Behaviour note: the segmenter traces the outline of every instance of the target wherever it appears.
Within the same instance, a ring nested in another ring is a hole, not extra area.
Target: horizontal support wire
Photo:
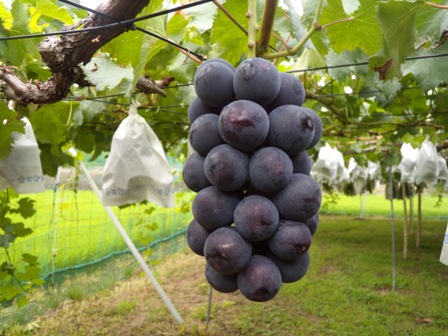
[[[0,37],[0,41],[23,39],[32,38],[53,36],[56,35],[62,35],[79,33],[114,28],[121,26],[131,25],[137,22],[149,19],[179,11],[185,9],[201,5],[213,1],[211,0],[200,0],[195,2],[168,9],[155,13],[128,20],[126,20],[100,26],[86,28],[82,28],[73,30],[65,30],[53,32],[42,33],[36,34],[20,35],[4,37]]]
[[[186,52],[195,56],[201,60],[204,60],[204,56],[196,53],[192,51],[187,48],[182,46],[175,42],[164,37],[154,33],[146,29],[137,26],[136,29],[137,30],[151,36],[163,41],[185,51]],[[102,12],[87,7],[69,0],[59,0],[59,1],[74,7],[82,9],[100,16],[114,20],[118,23],[122,22],[114,17]]]
[[[68,0],[60,0],[60,2],[85,10],[98,15],[106,17],[117,22],[96,27],[84,28],[73,30],[68,30],[38,34],[22,35],[4,37],[0,37],[0,41],[5,41],[9,40],[51,36],[56,35],[70,34],[90,31],[101,30],[119,26],[128,25],[141,21],[164,15],[181,10],[201,5],[214,0],[201,0],[176,7],[129,20],[120,21],[114,17],[96,10],[81,5]],[[290,73],[294,73],[312,71],[326,70],[338,68],[345,68],[355,66],[369,65],[368,61],[363,62],[332,65],[287,71]],[[135,29],[150,35],[185,51],[203,60],[205,56],[197,54],[186,48],[170,40],[139,27]],[[330,94],[315,95],[315,97],[329,97],[367,94],[380,93],[380,90],[368,90],[364,91],[350,93]],[[405,57],[405,61],[409,61],[423,59],[443,57],[447,57],[448,53]],[[192,86],[194,83],[185,83],[167,87],[164,89],[169,89]],[[105,96],[92,99],[86,99],[96,101],[113,96]],[[405,88],[401,90],[412,89],[420,89],[418,88]],[[113,97],[123,96],[118,94]]]
[[[287,71],[287,72],[292,73],[311,71],[323,70],[327,70],[335,68],[344,68],[348,67],[355,66],[369,65],[369,62],[365,62],[353,63],[334,65],[318,67],[294,70]],[[425,55],[418,56],[414,56],[406,57],[405,60],[407,61],[423,59],[432,58],[444,57],[448,56],[448,53],[443,53],[439,54]]]
[[[5,41],[9,40],[51,36],[55,35],[72,34],[82,32],[100,30],[106,29],[119,26],[128,25],[141,21],[164,15],[181,10],[201,5],[212,1],[214,0],[201,0],[183,5],[144,16],[128,20],[120,21],[110,24],[94,27],[86,28],[82,28],[74,30],[68,30],[38,34],[22,35],[4,37],[0,37],[0,41]],[[355,66],[369,65],[368,61],[363,62],[332,65],[287,71],[287,72],[292,73],[312,71],[325,70]],[[196,56],[203,60],[203,55],[196,54],[172,41],[153,33],[138,27],[137,28],[141,31],[160,39]],[[116,20],[116,18],[90,8],[80,5],[68,0],[59,0],[62,2],[91,12],[100,15]],[[440,54],[436,54],[416,56],[410,56],[405,58],[406,61],[442,57],[447,57],[448,53],[442,53]],[[170,88],[193,85],[191,83],[190,83],[173,86]]]

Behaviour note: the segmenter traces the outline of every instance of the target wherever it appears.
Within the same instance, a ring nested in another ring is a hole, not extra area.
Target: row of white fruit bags
[[[144,201],[149,201],[165,207],[174,207],[173,175],[161,143],[144,118],[137,114],[137,104],[132,104],[128,116],[121,122],[112,139],[112,146],[103,171],[102,201],[105,206],[117,206]],[[0,191],[10,187],[20,194],[40,193],[45,191],[45,179],[43,174],[39,148],[31,124],[27,118],[23,118],[25,133],[13,132],[12,137],[14,142],[10,153],[7,158],[0,160]]]

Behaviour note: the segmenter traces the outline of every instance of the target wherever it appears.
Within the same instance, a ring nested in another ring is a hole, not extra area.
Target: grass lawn
[[[320,210],[320,214],[335,214],[353,216],[360,216],[362,207],[362,196],[349,196],[338,194],[332,196],[324,193],[322,206]],[[423,218],[442,219],[448,220],[448,200],[445,196],[439,205],[439,197],[435,195],[423,195],[421,209]],[[366,194],[363,217],[374,216],[390,216],[391,208],[391,202],[386,198],[384,194]],[[403,200],[394,200],[394,214],[398,217],[403,217],[404,213],[403,204]],[[413,214],[415,221],[417,218],[417,195],[412,199],[413,207]],[[410,200],[407,198],[407,216],[410,216]]]
[[[224,294],[213,292],[211,316],[207,335],[274,335],[278,336],[301,335],[432,335],[437,336],[446,335],[448,328],[448,267],[438,262],[447,221],[423,219],[421,248],[415,248],[414,237],[411,241],[407,260],[402,260],[402,221],[396,221],[396,291],[392,289],[391,222],[386,218],[355,219],[351,216],[335,216],[321,215],[321,223],[310,248],[311,262],[308,274],[297,283],[284,285],[277,297],[266,303],[252,303],[238,293]],[[181,326],[176,323],[147,279],[143,277],[136,266],[126,279],[98,292],[61,302],[46,315],[38,318],[26,335],[204,335],[209,288],[203,276],[204,259],[186,250],[181,253],[166,257],[153,269],[157,278],[185,321],[185,325]],[[10,329],[8,335],[23,335],[24,326]],[[70,280],[72,284],[82,280],[80,275]],[[120,265],[109,264],[110,270],[116,270]]]

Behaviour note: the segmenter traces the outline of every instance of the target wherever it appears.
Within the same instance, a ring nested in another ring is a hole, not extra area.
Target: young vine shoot
[[[300,280],[307,272],[310,262],[309,250],[312,238],[319,224],[318,212],[322,197],[320,187],[310,176],[311,162],[306,150],[312,148],[320,139],[322,131],[321,119],[313,110],[302,106],[305,96],[304,87],[298,78],[291,74],[279,72],[273,64],[263,58],[253,58],[243,61],[236,69],[227,61],[217,58],[202,63],[195,72],[194,85],[197,96],[190,105],[188,115],[191,125],[189,137],[190,143],[195,152],[187,160],[183,169],[183,179],[188,188],[197,193],[192,204],[193,219],[189,225],[186,234],[187,242],[191,250],[206,259],[205,277],[212,287],[219,292],[228,293],[238,290],[249,300],[263,302],[274,298],[279,291],[282,283],[290,283]]]

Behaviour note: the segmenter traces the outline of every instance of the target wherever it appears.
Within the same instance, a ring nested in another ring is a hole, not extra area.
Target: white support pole
[[[390,194],[391,212],[391,233],[392,255],[392,290],[395,291],[396,287],[396,261],[395,240],[395,230],[394,209],[394,198],[393,177],[392,166],[390,166],[389,169]]]
[[[104,208],[120,234],[123,238],[128,247],[153,285],[160,296],[171,313],[178,323],[183,324],[184,322],[174,306],[154,276],[152,272],[146,263],[131,239],[122,226],[115,214],[110,207],[102,205]],[[96,194],[99,200],[101,201],[101,193],[99,189],[84,165],[81,161],[79,166],[87,178],[90,185]]]
[[[363,191],[363,193],[361,197],[361,210],[359,219],[363,219],[364,212],[365,208],[366,198],[366,191]]]

